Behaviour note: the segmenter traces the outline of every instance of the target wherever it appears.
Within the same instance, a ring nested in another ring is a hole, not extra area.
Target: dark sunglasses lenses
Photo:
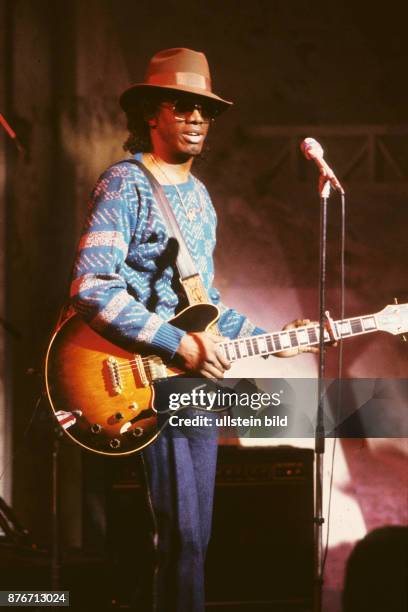
[[[197,109],[200,113],[203,118],[209,120],[215,117],[217,113],[212,105],[208,104],[195,103],[194,101],[181,99],[174,102],[174,112],[181,114],[188,114],[192,113]]]

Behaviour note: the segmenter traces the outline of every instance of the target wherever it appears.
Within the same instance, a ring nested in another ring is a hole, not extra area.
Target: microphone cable
[[[340,320],[343,321],[345,317],[345,241],[346,209],[345,194],[340,192],[341,202],[341,226],[340,249]],[[323,555],[321,571],[323,577],[325,569],[328,553],[329,546],[330,524],[332,501],[332,497],[334,481],[334,469],[335,457],[338,439],[337,435],[333,435],[333,441],[331,457],[330,476],[328,501],[327,512],[327,525],[325,546]],[[341,393],[343,366],[343,345],[342,326],[340,329],[340,337],[338,341],[338,358],[337,369],[338,377],[337,394],[335,406],[335,426],[339,422],[341,399]]]

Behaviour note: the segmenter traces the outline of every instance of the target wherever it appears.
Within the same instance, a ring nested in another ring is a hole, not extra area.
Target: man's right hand
[[[199,374],[208,378],[223,378],[225,371],[230,368],[230,363],[221,353],[217,351],[217,343],[224,339],[207,332],[187,333],[182,339],[176,353],[181,359],[185,369]]]

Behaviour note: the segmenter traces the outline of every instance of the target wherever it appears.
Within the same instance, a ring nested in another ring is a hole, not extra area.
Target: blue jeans
[[[217,454],[217,435],[214,431],[197,435],[191,432],[185,432],[168,425],[156,441],[143,452],[148,496],[156,532],[155,536],[156,562],[153,592],[153,612],[204,612],[205,603],[204,582],[204,563],[211,530],[212,513]]]

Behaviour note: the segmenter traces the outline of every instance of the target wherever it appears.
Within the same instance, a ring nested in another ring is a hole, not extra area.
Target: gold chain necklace
[[[196,219],[197,213],[202,212],[202,208],[194,208],[192,207],[188,209],[187,208],[179,188],[177,184],[173,182],[165,171],[156,159],[152,153],[149,153],[150,158],[153,163],[159,170],[168,183],[175,188],[180,202],[184,210],[186,217],[190,223]]]

